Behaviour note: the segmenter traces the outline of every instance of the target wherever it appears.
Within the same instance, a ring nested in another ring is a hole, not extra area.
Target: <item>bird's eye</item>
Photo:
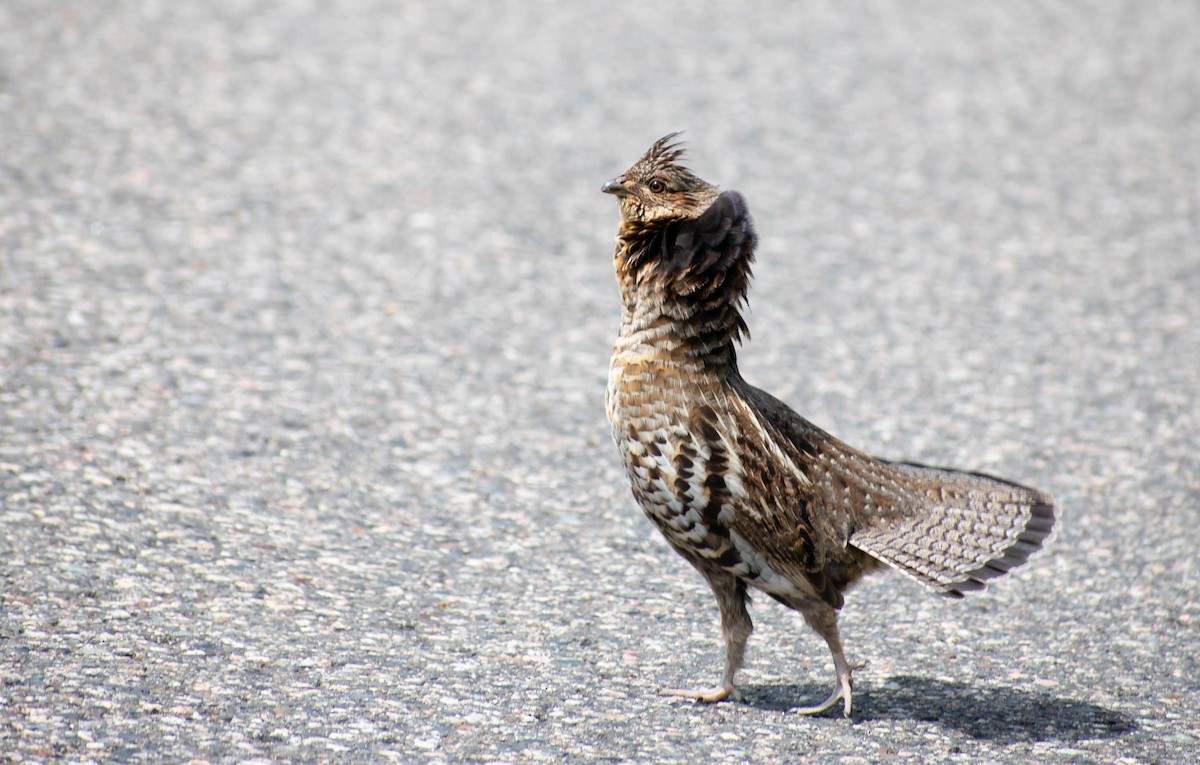
[[[665,182],[660,179],[656,178],[649,181],[648,186],[649,190],[654,193],[661,193],[665,191],[667,187]]]

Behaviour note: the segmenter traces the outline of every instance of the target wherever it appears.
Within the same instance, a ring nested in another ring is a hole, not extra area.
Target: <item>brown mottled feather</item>
[[[613,352],[606,402],[613,435],[624,459],[636,499],[670,544],[705,576],[718,600],[727,646],[727,669],[721,687],[682,694],[715,701],[729,694],[752,626],[744,606],[748,587],[758,589],[800,612],[829,644],[838,674],[838,688],[825,704],[801,711],[822,711],[841,697],[850,712],[850,669],[843,656],[835,620],[846,590],[865,574],[886,563],[941,594],[958,597],[1024,562],[1043,543],[1055,521],[1052,499],[1039,491],[988,476],[876,459],[855,450],[803,419],[780,401],[746,383],[738,372],[734,345],[748,332],[742,315],[757,240],[744,198],[735,191],[722,192],[678,164],[683,154],[670,135],[658,141],[631,169],[602,188],[619,198],[622,217],[614,260],[624,306],[620,332]]]

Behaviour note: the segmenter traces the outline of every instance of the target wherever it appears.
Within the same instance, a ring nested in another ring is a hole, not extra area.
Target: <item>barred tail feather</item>
[[[888,463],[890,476],[918,506],[915,511],[852,533],[850,544],[948,597],[961,598],[965,592],[984,589],[987,581],[1025,563],[1031,554],[1039,550],[1054,528],[1056,516],[1053,500],[1047,493],[991,476],[905,463]]]

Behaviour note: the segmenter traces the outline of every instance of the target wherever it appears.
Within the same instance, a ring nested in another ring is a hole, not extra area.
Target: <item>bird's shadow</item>
[[[924,677],[898,675],[880,682],[855,684],[853,719],[857,722],[904,719],[931,722],[957,730],[973,738],[1001,742],[1060,740],[1071,741],[1087,738],[1113,738],[1129,734],[1137,728],[1134,721],[1118,712],[1086,702],[1060,698],[1040,690],[990,686],[979,686]],[[762,709],[785,711],[825,697],[830,689],[826,685],[798,685],[753,686],[741,688],[744,703]],[[839,703],[825,715],[841,715]]]

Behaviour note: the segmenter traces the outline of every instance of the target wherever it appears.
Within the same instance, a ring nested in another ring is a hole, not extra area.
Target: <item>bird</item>
[[[725,651],[725,670],[715,687],[662,690],[662,694],[716,703],[732,697],[753,626],[747,607],[751,593],[762,593],[798,613],[830,648],[835,672],[833,692],[821,703],[791,710],[804,715],[821,714],[841,701],[845,717],[852,715],[852,668],[845,656],[837,619],[847,591],[868,573],[893,568],[941,596],[958,599],[1022,564],[1050,538],[1058,516],[1049,493],[990,475],[875,458],[855,449],[809,422],[778,399],[746,382],[738,371],[736,348],[749,333],[744,315],[757,237],[744,195],[709,184],[680,163],[685,153],[675,132],[662,137],[624,173],[603,184],[601,191],[616,197],[621,215],[613,261],[623,310],[611,357],[605,400],[607,418],[637,503],[673,549],[701,573],[717,602]]]

